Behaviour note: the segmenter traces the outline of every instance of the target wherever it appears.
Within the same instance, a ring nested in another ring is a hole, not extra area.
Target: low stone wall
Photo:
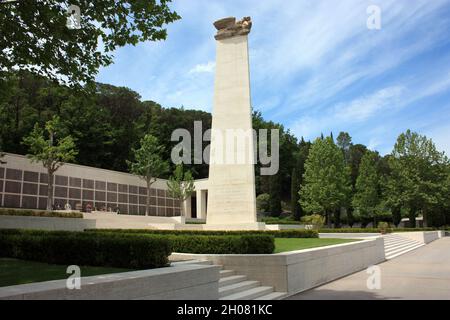
[[[70,290],[66,288],[66,280],[61,280],[8,287],[0,288],[0,300],[108,300],[201,300],[218,299],[219,266],[191,265],[186,264],[166,268],[97,276],[82,278],[80,290]]]
[[[252,280],[260,281],[264,285],[275,287],[275,291],[295,294],[365,269],[372,265],[385,261],[384,241],[381,237],[377,237],[357,242],[278,254],[266,255],[198,255],[173,253],[170,258],[174,260],[208,260],[217,265],[222,265],[227,269],[234,270],[239,274],[247,275]]]
[[[42,230],[57,231],[55,230],[64,231],[82,231],[86,229],[92,229],[96,228],[96,221],[78,218],[63,218],[41,217],[17,216],[4,216],[0,215],[0,229],[25,229]]]
[[[394,233],[394,234],[413,240],[426,244],[427,244],[436,240],[440,238],[441,236],[441,232],[439,231],[431,231],[427,232],[410,232]]]

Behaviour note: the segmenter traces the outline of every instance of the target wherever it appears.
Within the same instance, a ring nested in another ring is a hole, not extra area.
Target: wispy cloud
[[[215,69],[216,64],[212,61],[209,62],[204,64],[198,64],[189,71],[189,74],[204,73],[213,73]]]
[[[354,137],[373,148],[388,150],[398,131],[408,127],[426,130],[425,124],[432,122],[425,110],[449,110],[438,97],[444,95],[450,96],[450,57],[450,39],[447,34],[450,27],[450,0],[417,0],[413,1],[381,0],[375,1],[382,9],[382,29],[378,31],[366,29],[367,7],[374,1],[342,0],[337,3],[326,0],[309,1],[253,0],[198,0],[194,1],[174,0],[173,7],[184,18],[168,27],[168,40],[163,42],[149,43],[122,49],[116,52],[115,65],[101,71],[98,81],[131,87],[147,99],[152,99],[168,107],[181,106],[212,111],[215,62],[214,20],[228,16],[241,17],[251,15],[254,23],[249,39],[253,106],[262,112],[265,118],[280,122],[299,136],[313,138],[323,132],[343,130],[355,133]],[[442,115],[436,126],[445,121],[450,122],[449,118]],[[423,103],[426,107],[419,109],[418,104]]]

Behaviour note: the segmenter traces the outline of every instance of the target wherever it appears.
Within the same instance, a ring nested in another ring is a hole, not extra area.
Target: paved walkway
[[[390,299],[400,299],[427,300],[429,299],[450,300],[450,238],[448,237],[433,242],[416,250],[379,265],[381,269],[381,290],[368,290],[366,283],[369,276],[365,271],[354,274],[333,282],[297,295],[289,298],[289,300],[340,300],[344,299],[355,300]]]

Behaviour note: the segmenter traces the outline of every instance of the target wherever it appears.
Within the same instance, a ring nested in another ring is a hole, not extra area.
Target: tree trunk
[[[422,212],[423,218],[423,227],[426,228],[428,227],[428,215],[426,211],[425,210]]]
[[[148,180],[147,183],[147,192],[146,207],[146,211],[145,215],[148,216],[150,215],[150,210],[149,212],[150,204],[150,190],[151,184]]]
[[[416,226],[416,210],[417,209],[413,208],[410,210],[409,217],[409,227],[411,228],[415,228]]]
[[[331,217],[331,216],[330,212],[326,212],[327,226],[327,228],[332,228]]]
[[[181,217],[185,217],[185,201],[183,201],[180,199],[179,198],[180,204],[180,211]]]
[[[53,211],[53,171],[52,173],[49,169],[48,172],[48,184],[47,203],[47,210],[49,211]]]

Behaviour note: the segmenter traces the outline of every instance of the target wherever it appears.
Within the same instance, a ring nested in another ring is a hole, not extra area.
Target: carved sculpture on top
[[[218,31],[214,38],[217,40],[221,40],[233,37],[238,36],[248,35],[250,33],[252,25],[251,17],[245,17],[241,20],[236,22],[236,17],[230,17],[215,21],[214,25]]]

